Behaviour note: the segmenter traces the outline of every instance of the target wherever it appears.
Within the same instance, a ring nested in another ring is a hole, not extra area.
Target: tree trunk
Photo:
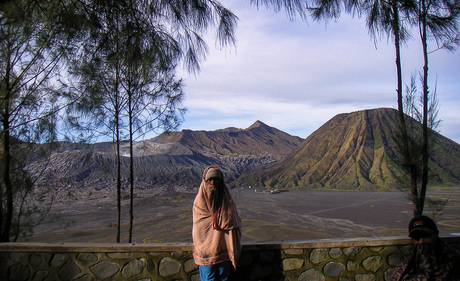
[[[9,123],[8,118],[3,120],[3,130],[4,128],[3,137],[3,150],[2,177],[3,183],[5,187],[6,205],[6,213],[2,213],[2,221],[1,225],[0,242],[9,242],[9,236],[12,223],[13,207],[13,197],[12,186],[10,178],[11,157],[10,150],[10,144]],[[5,118],[8,114],[8,105],[6,105],[5,114]]]
[[[130,181],[130,209],[129,214],[130,218],[129,227],[129,243],[132,243],[133,227],[134,214],[133,213],[133,204],[134,188],[133,157],[133,125],[132,114],[133,116],[132,107],[132,97],[129,97],[128,104],[129,102],[129,138],[130,160],[129,168],[130,170],[130,177],[129,175]]]
[[[397,80],[397,89],[398,103],[399,121],[401,134],[403,145],[403,152],[402,150],[403,161],[402,165],[410,175],[411,200],[412,202],[414,215],[419,212],[419,208],[417,186],[417,173],[414,164],[411,160],[409,147],[408,134],[405,119],[403,100],[403,89],[401,57],[400,45],[401,45],[400,33],[399,10],[397,4],[397,0],[392,0],[392,7],[394,15],[393,20],[393,28],[395,43],[396,58]]]
[[[428,82],[428,56],[427,37],[426,8],[426,4],[424,0],[422,0],[421,3],[422,8],[421,15],[422,22],[421,23],[421,32],[424,61],[423,74],[423,104],[422,141],[422,183],[419,198],[419,211],[421,215],[423,212],[428,181],[428,163],[429,159],[428,146],[428,99],[429,95]]]
[[[121,236],[121,170],[120,149],[120,144],[119,127],[119,123],[117,119],[117,123],[116,125],[117,129],[116,136],[116,152],[117,174],[116,178],[117,200],[117,233],[116,242],[120,244]]]
[[[2,171],[2,178],[5,189],[6,203],[6,212],[1,211],[0,232],[0,242],[9,242],[10,228],[11,230],[13,211],[13,194],[12,185],[10,177],[11,164],[10,129],[10,98],[11,94],[10,89],[10,62],[8,59],[6,67],[5,96],[2,102],[4,107],[2,119],[3,124],[3,148]],[[3,207],[3,194],[1,194],[0,200],[2,200],[0,207],[1,210]]]
[[[117,173],[116,177],[117,200],[117,233],[116,242],[119,243],[121,242],[121,166],[120,143],[120,110],[121,104],[120,104],[119,81],[119,75],[118,60],[116,67],[115,96],[115,106],[114,104],[115,113],[116,139],[116,151]],[[118,50],[118,44],[117,47]]]

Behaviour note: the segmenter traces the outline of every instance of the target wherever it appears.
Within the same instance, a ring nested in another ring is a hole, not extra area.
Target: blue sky
[[[258,120],[291,134],[305,138],[337,114],[382,107],[397,108],[395,55],[393,42],[385,37],[375,43],[368,33],[364,19],[353,19],[344,15],[336,22],[315,22],[310,19],[291,22],[284,11],[276,13],[263,7],[258,9],[244,0],[220,0],[222,4],[234,12],[239,18],[236,34],[237,47],[225,50],[216,49],[213,30],[204,36],[211,50],[202,65],[202,70],[196,77],[183,71],[178,74],[184,79],[186,96],[184,105],[188,110],[180,129],[203,130],[214,130],[228,127],[247,128]],[[430,55],[430,83],[433,91],[437,76],[437,91],[440,108],[439,116],[442,121],[439,132],[460,144],[460,51],[453,53],[442,49]],[[402,49],[405,84],[409,84],[412,73],[421,71],[423,64],[418,34],[413,32],[413,39]]]

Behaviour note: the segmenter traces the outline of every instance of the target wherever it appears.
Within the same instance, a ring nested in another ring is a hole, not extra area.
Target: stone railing
[[[0,280],[78,280],[82,281],[99,280],[200,280],[197,267],[193,261],[190,244],[66,244],[10,243],[0,243]],[[409,239],[402,237],[387,238],[324,240],[270,243],[244,244],[237,271],[233,273],[233,280],[287,280],[292,281],[309,280],[348,280],[352,281],[387,280],[393,268],[411,253],[412,245]],[[456,247],[460,247],[460,236],[443,236],[444,240]]]

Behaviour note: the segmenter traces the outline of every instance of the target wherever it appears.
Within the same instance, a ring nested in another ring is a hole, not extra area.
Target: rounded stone
[[[407,256],[411,254],[413,250],[413,247],[415,247],[411,244],[403,246],[400,249],[403,254]]]
[[[290,255],[299,255],[303,253],[303,249],[285,249],[284,252],[285,254]]]
[[[394,270],[395,269],[389,269],[385,271],[384,274],[384,280],[390,280],[390,278]]]
[[[323,275],[319,272],[314,269],[309,269],[301,274],[298,278],[298,281],[324,281],[325,279]]]
[[[30,272],[29,265],[25,263],[19,263],[19,264],[12,265],[10,269],[9,280],[16,280],[20,281],[24,280],[24,281],[29,279],[30,277]]]
[[[43,260],[43,264],[40,266],[44,266],[49,267],[51,261],[53,256],[55,255],[52,253],[41,253],[40,255],[42,256]]]
[[[347,264],[347,270],[350,271],[354,271],[358,268],[358,264],[354,263],[356,262],[348,261]]]
[[[184,268],[187,273],[192,272],[190,271],[196,270],[198,269],[198,265],[196,265],[195,261],[192,259],[187,260],[184,264]]]
[[[378,246],[374,247],[369,247],[369,251],[370,250],[374,252],[379,252],[383,250],[383,247],[380,246],[376,247]]]
[[[375,281],[376,279],[376,277],[374,275],[370,274],[359,274],[355,276],[355,281]]]
[[[356,247],[352,246],[354,247],[349,247],[344,249],[343,251],[346,256],[353,256],[357,255],[361,251],[361,247]]]
[[[305,262],[303,259],[293,258],[289,258],[291,259],[286,259],[282,261],[282,266],[283,270],[288,271],[302,268]]]
[[[71,280],[81,272],[81,270],[79,266],[70,258],[69,258],[58,272],[59,277],[64,281],[67,280]]]
[[[363,261],[363,265],[364,269],[365,269],[372,272],[376,272],[383,264],[383,259],[379,256],[372,256],[367,258]]]
[[[102,261],[90,267],[90,269],[99,279],[103,279],[113,277],[119,270],[120,269],[118,264],[113,262],[106,261]]]
[[[159,274],[164,277],[172,275],[179,273],[181,268],[181,264],[178,262],[168,257],[164,257],[160,262],[159,269]]]
[[[34,266],[38,266],[43,262],[43,258],[39,255],[38,255],[33,254],[29,256],[29,261],[30,265]]]
[[[95,254],[89,253],[80,253],[79,255],[78,253],[77,260],[84,261],[93,261],[93,262],[98,260],[97,256]]]
[[[332,258],[337,258],[341,256],[341,252],[340,248],[331,248],[329,251],[329,256]]]
[[[55,267],[59,265],[64,259],[64,255],[62,254],[55,254],[51,260],[50,266]]]
[[[314,249],[310,254],[310,261],[314,264],[318,264],[326,260],[327,256],[327,252],[326,249]]]
[[[324,270],[325,274],[329,276],[337,276],[341,274],[344,270],[344,265],[340,263],[334,262],[330,262],[325,265]]]
[[[144,259],[135,259],[126,264],[123,268],[121,273],[122,277],[126,278],[130,278],[135,276],[141,274],[144,269],[146,265],[146,263]]]
[[[131,257],[131,253],[107,253],[107,257],[108,256],[113,259],[127,259]]]
[[[175,251],[177,252],[172,252],[171,255],[175,257],[182,257],[188,254],[186,253],[188,252],[180,251]]]
[[[391,266],[396,266],[400,264],[404,259],[401,255],[397,254],[390,254],[387,259],[388,264]]]
[[[49,273],[48,271],[40,271],[40,270],[36,272],[35,273],[32,279],[34,281],[40,281],[44,280],[48,277]]]
[[[147,262],[147,268],[149,272],[153,272],[155,269],[155,265],[154,261],[150,260]]]
[[[71,281],[94,281],[94,278],[90,275],[85,275],[81,277],[73,280]]]
[[[11,253],[10,254],[10,259],[17,262],[21,260],[22,258],[26,256],[24,253],[21,253],[13,252]]]

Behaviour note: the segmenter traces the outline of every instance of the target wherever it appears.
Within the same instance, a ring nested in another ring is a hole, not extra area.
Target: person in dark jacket
[[[424,280],[435,281],[455,281],[460,280],[460,255],[458,251],[445,243],[439,236],[439,232],[435,223],[431,218],[423,215],[413,217],[409,224],[409,236],[412,240],[414,244],[412,256],[406,261],[396,267],[388,281],[420,281]]]

